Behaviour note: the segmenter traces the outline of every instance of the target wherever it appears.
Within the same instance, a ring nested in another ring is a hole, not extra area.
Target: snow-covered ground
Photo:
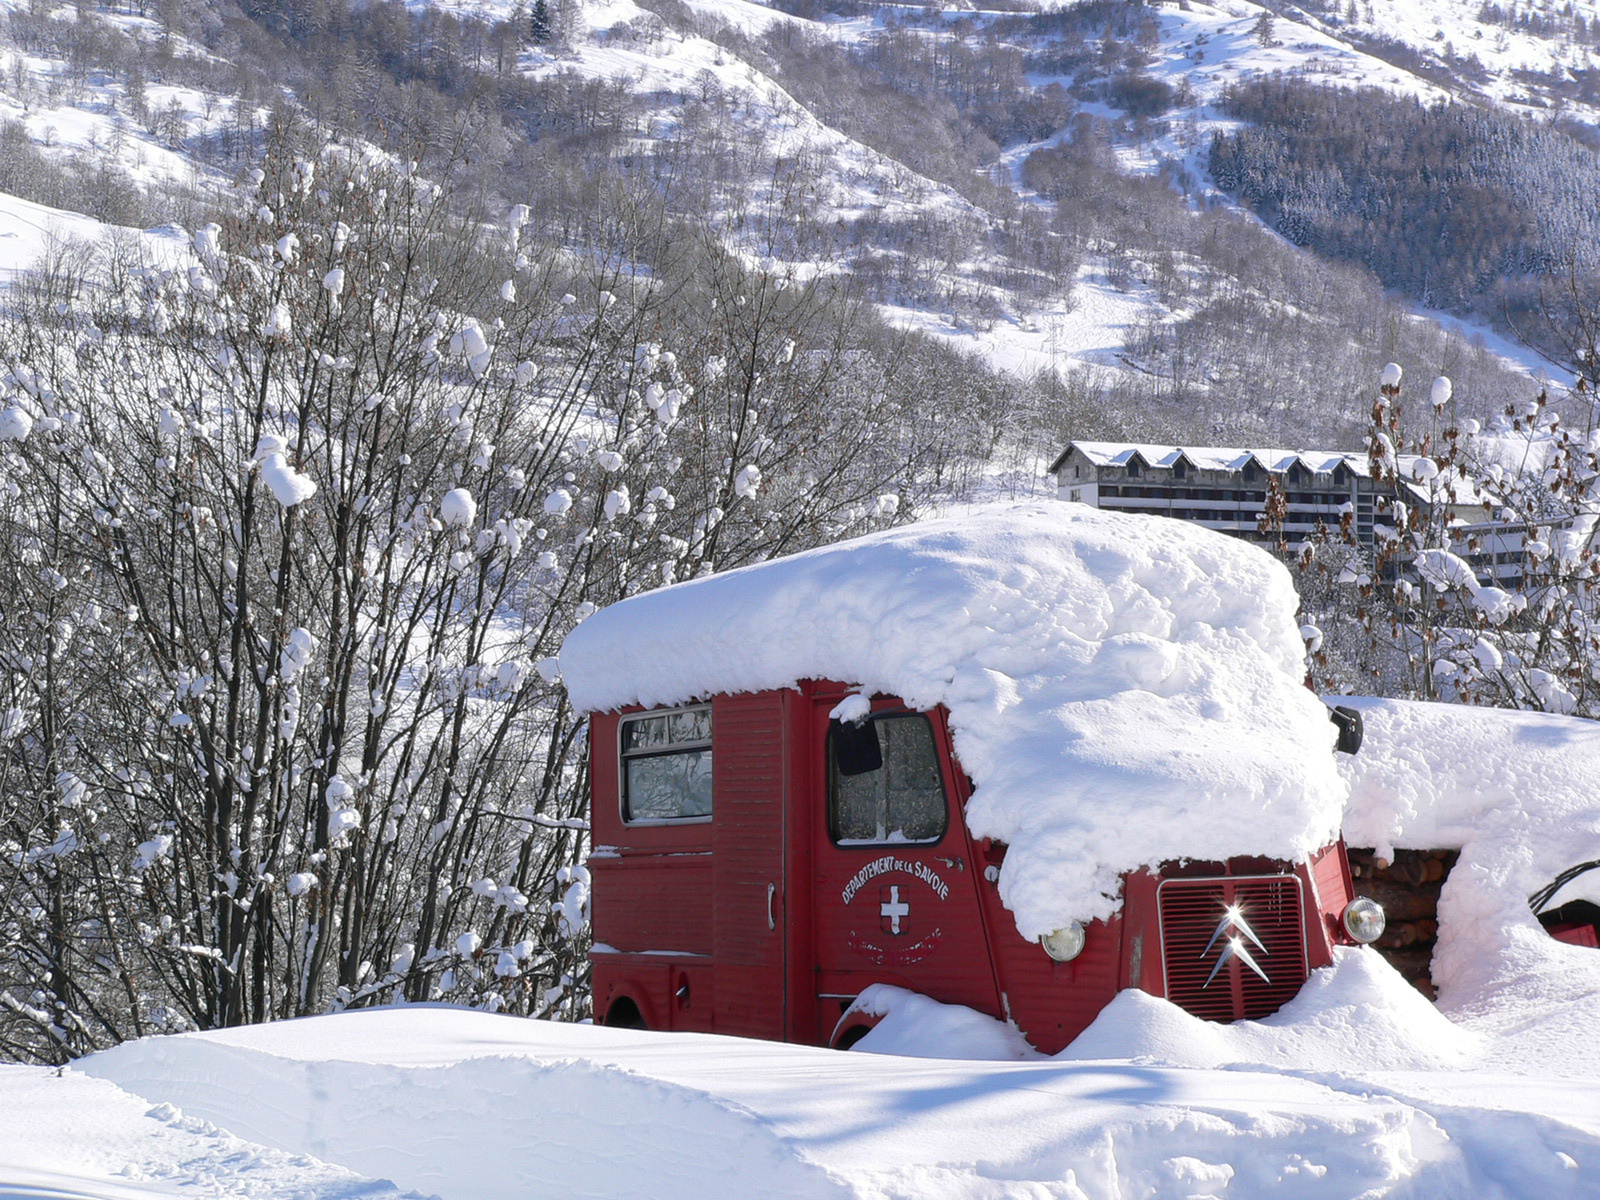
[[[1325,1028],[1358,1052],[1338,1066],[1299,1071],[1237,1057],[1209,1067],[1171,1065],[1153,1056],[994,1062],[836,1052],[701,1035],[648,1033],[545,1023],[445,1008],[372,1010],[221,1033],[150,1039],[95,1056],[58,1075],[40,1067],[0,1072],[0,1196],[126,1198],[183,1195],[373,1198],[406,1194],[447,1200],[556,1197],[826,1198],[1191,1198],[1522,1197],[1532,1200],[1593,1198],[1600,1173],[1600,1090],[1593,1079],[1562,1081],[1448,1069],[1370,1068],[1360,1052],[1362,1009],[1327,1007]]]
[[[12,283],[22,272],[45,265],[60,249],[75,244],[90,248],[121,239],[129,245],[141,263],[171,264],[185,257],[189,251],[188,233],[174,226],[142,231],[104,224],[81,214],[53,208],[0,192],[0,284]]]

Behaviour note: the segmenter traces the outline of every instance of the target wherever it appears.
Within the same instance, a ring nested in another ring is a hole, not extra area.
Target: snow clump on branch
[[[288,305],[281,302],[271,306],[261,332],[264,339],[271,341],[287,340],[291,334],[293,323]]]
[[[0,441],[25,439],[32,431],[34,424],[34,419],[27,411],[13,404],[0,412]]]
[[[487,371],[493,353],[479,324],[473,320],[469,320],[458,333],[452,335],[449,345],[450,353],[464,356],[475,378],[481,378]]]
[[[289,465],[283,453],[273,451],[260,460],[259,473],[279,503],[286,508],[290,508],[307,500],[316,494],[317,486],[315,482]]]
[[[439,509],[439,517],[446,526],[465,528],[472,524],[476,516],[477,504],[470,491],[464,488],[455,488],[445,493],[440,502]]]
[[[280,655],[279,676],[284,682],[292,682],[309,662],[316,649],[316,640],[308,630],[302,627],[297,627],[290,631]]]
[[[329,811],[328,824],[329,837],[337,844],[349,833],[361,825],[361,813],[351,806],[354,796],[354,790],[342,777],[335,775],[328,780],[325,791],[325,800]]]

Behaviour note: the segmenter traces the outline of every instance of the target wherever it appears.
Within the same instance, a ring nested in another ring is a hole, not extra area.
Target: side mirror
[[[1362,715],[1358,710],[1345,706],[1335,706],[1330,709],[1330,718],[1339,730],[1336,751],[1353,755],[1359,752],[1364,734],[1364,727]]]
[[[830,722],[828,737],[833,764],[839,775],[846,777],[863,775],[880,769],[883,763],[882,752],[876,723],[869,719],[856,724],[843,723],[835,719]]]

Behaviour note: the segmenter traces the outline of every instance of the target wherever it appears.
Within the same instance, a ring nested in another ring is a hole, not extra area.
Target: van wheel
[[[614,1002],[607,1011],[604,1022],[606,1027],[644,1030],[648,1027],[635,1002],[628,998],[624,997]]]
[[[833,1048],[842,1051],[850,1050],[870,1032],[870,1027],[866,1025],[852,1025],[840,1034],[833,1042]]]

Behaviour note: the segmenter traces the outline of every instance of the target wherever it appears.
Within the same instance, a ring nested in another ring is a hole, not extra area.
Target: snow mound
[[[863,990],[841,1021],[856,1013],[879,1017],[879,1022],[853,1046],[853,1050],[890,1055],[999,1061],[1020,1061],[1042,1057],[1014,1026],[964,1006],[944,1004],[906,989],[886,984],[874,984]]]
[[[1048,502],[979,508],[960,517],[924,522],[637,596],[595,614],[569,635],[560,654],[562,677],[580,711],[672,704],[720,693],[782,688],[807,678],[840,680],[926,708],[947,705],[958,755],[977,787],[966,812],[972,833],[1009,843],[1000,890],[1026,938],[1116,912],[1122,872],[1176,858],[1303,857],[1334,838],[1346,790],[1333,763],[1334,730],[1324,706],[1306,688],[1296,598],[1288,572],[1260,548],[1189,524]]]
[[[306,1060],[287,1054],[187,1037],[141,1040],[95,1057],[89,1068],[135,1093],[174,1106],[260,1146],[332,1161],[358,1173],[391,1179],[408,1190],[460,1200],[517,1200],[605,1194],[700,1200],[708,1196],[745,1196],[756,1178],[765,1193],[805,1199],[848,1195],[738,1107],[685,1087],[640,1076],[616,1066],[567,1058],[547,1059],[494,1055],[429,1065]]]
[[[1076,1040],[1056,1057],[1063,1060],[1127,1058],[1198,1068],[1245,1064],[1292,1070],[1353,1072],[1357,1071],[1458,1069],[1468,1065],[1481,1053],[1483,1038],[1455,1026],[1371,949],[1337,949],[1335,966],[1314,971],[1299,994],[1278,1012],[1262,1020],[1222,1024],[1201,1020],[1167,1001],[1133,989],[1123,991]]]
[[[1460,850],[1460,857],[1444,885],[1439,902],[1439,938],[1432,969],[1441,1009],[1470,1028],[1498,1034],[1491,1062],[1513,1072],[1529,1061],[1547,1063],[1558,1073],[1600,1070],[1600,1047],[1592,1033],[1600,1023],[1600,950],[1558,943],[1546,934],[1529,907],[1529,897],[1567,868],[1600,858],[1600,722],[1558,715],[1386,699],[1341,698],[1363,713],[1366,733],[1360,754],[1339,764],[1353,791],[1344,830],[1350,845],[1373,845],[1384,855],[1397,848]],[[1600,871],[1589,871],[1553,897],[1554,906],[1578,899],[1600,902]]]
[[[420,1200],[415,1193],[402,1194],[392,1185],[310,1157],[253,1144],[166,1104],[146,1101],[107,1082],[70,1069],[61,1073],[43,1068],[0,1064],[0,1196],[8,1200],[169,1200],[178,1195],[226,1196],[238,1200]]]
[[[736,1038],[617,1030],[422,1006],[352,1012],[241,1029],[145,1040],[92,1056],[81,1067],[187,1122],[209,1122],[254,1146],[302,1155],[449,1200],[540,1200],[583,1196],[855,1198],[862,1200],[993,1200],[1005,1197],[1297,1198],[1458,1196],[1587,1200],[1600,1154],[1600,1116],[1591,1086],[1505,1081],[1460,1073],[1315,1078],[1263,1068],[1197,1069],[1111,1061],[971,1062],[849,1053]],[[220,1177],[206,1194],[246,1194]],[[0,1158],[10,1150],[3,1137],[10,1114],[0,1107]],[[1398,1096],[1400,1085],[1426,1095]]]

